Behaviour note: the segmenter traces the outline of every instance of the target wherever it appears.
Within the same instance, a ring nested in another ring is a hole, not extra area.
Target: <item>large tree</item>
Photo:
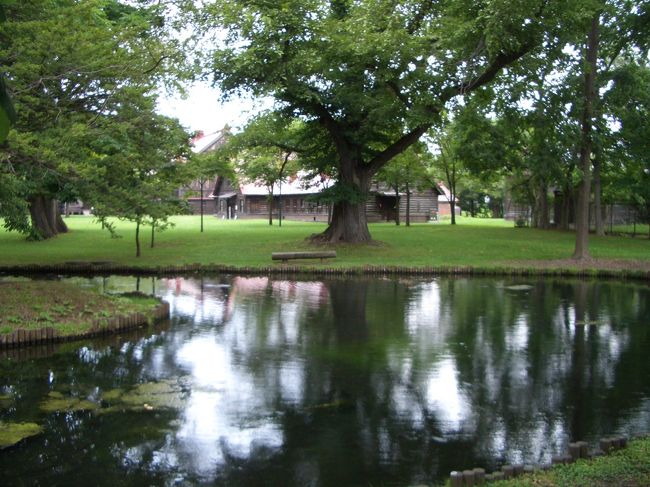
[[[0,143],[4,142],[8,133],[11,124],[15,122],[15,112],[5,82],[4,77],[0,72]],[[4,10],[4,6],[10,2],[10,0],[0,0],[0,22],[4,22],[6,18]]]
[[[81,155],[89,153],[82,148],[84,128],[90,129],[104,124],[121,110],[119,93],[136,87],[143,92],[154,93],[159,83],[179,74],[183,63],[183,55],[164,16],[166,7],[162,3],[145,1],[124,3],[117,0],[24,0],[20,2],[3,2],[6,21],[0,24],[0,64],[17,111],[16,122],[0,152],[0,184],[11,187],[28,204],[8,206],[10,229],[29,230],[34,238],[49,238],[66,229],[59,215],[57,201],[64,195],[75,197],[75,189],[87,187],[77,169]],[[32,225],[15,224],[24,221],[28,207]]]
[[[610,89],[603,98],[604,112],[618,123],[612,129],[614,133],[607,137],[608,144],[603,148],[604,158],[608,163],[607,186],[609,191],[614,192],[616,201],[624,202],[634,208],[640,220],[650,223],[650,126],[647,122],[650,115],[650,67],[644,63],[629,62],[620,65],[610,73]]]
[[[341,197],[334,204],[332,223],[319,238],[331,242],[363,242],[371,239],[364,210],[371,181],[378,171],[440,121],[440,115],[449,101],[467,94],[493,81],[501,71],[537,48],[561,43],[562,30],[570,31],[589,9],[588,0],[491,1],[470,3],[460,0],[446,2],[378,0],[363,1],[289,0],[283,2],[220,0],[210,5],[202,18],[207,28],[219,29],[221,39],[213,54],[212,65],[215,80],[226,94],[246,91],[258,96],[271,96],[277,101],[276,109],[303,121],[305,128],[318,136],[334,155],[330,172],[336,179]]]

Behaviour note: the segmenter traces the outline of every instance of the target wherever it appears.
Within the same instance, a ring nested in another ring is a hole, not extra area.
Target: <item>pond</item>
[[[139,290],[154,293],[171,303],[171,320],[148,332],[140,331],[108,338],[0,353],[0,421],[39,423],[45,431],[15,447],[0,451],[0,468],[4,485],[135,485],[324,486],[432,484],[443,481],[450,471],[479,466],[492,470],[507,462],[549,462],[552,455],[564,453],[570,440],[595,441],[605,435],[650,432],[650,289],[644,284],[601,281],[496,278],[296,280],[231,276],[162,279],[115,277],[69,280],[109,292]]]

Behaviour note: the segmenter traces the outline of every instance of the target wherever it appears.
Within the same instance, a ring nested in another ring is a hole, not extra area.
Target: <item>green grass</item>
[[[134,224],[117,222],[117,229],[122,238],[113,238],[89,217],[68,217],[67,222],[71,231],[54,239],[40,242],[28,242],[23,235],[0,231],[0,265],[41,264],[59,264],[69,261],[113,261],[118,264],[140,266],[184,265],[193,263],[257,267],[272,265],[270,254],[274,251],[304,250],[313,248],[306,238],[312,234],[322,232],[326,226],[322,223],[285,221],[281,227],[259,220],[224,221],[210,216],[205,218],[205,232],[199,233],[199,218],[195,216],[174,217],[175,227],[156,235],[156,247],[149,249],[149,232],[146,227],[142,234],[143,256],[135,258]],[[520,261],[570,258],[574,247],[573,232],[545,231],[527,228],[517,229],[511,221],[459,218],[456,227],[443,222],[431,224],[416,224],[408,227],[385,223],[369,225],[376,245],[340,245],[336,247],[338,258],[325,265],[336,267],[375,266],[470,266],[488,268],[522,266]],[[603,259],[624,259],[650,262],[650,240],[621,237],[590,237],[590,247],[593,257]],[[316,261],[307,261],[306,265],[321,265]]]
[[[618,486],[633,487],[644,487],[650,485],[650,437],[630,442],[629,446],[610,455],[592,460],[580,460],[574,464],[558,466],[546,472],[540,472],[510,480],[490,483],[496,487],[534,487],[577,486],[602,487]]]
[[[634,232],[637,237],[643,238],[643,237],[647,238],[649,234],[650,229],[648,224],[637,224],[636,226],[632,224],[626,225],[613,225],[612,231],[616,233],[624,233],[632,235]],[[606,231],[609,231],[609,226],[606,225]]]
[[[156,299],[142,296],[113,296],[101,294],[93,290],[82,289],[75,285],[57,281],[33,281],[17,279],[0,281],[0,334],[8,334],[20,329],[33,330],[50,327],[56,330],[62,335],[76,335],[90,329],[96,319],[101,321],[118,315],[127,315],[138,312],[147,313],[153,310],[160,302]]]

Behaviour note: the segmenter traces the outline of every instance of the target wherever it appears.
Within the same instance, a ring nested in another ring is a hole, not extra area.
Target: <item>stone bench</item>
[[[272,260],[280,260],[283,262],[287,262],[288,260],[305,259],[320,259],[322,263],[325,259],[332,258],[336,258],[336,251],[308,251],[304,252],[272,252]]]

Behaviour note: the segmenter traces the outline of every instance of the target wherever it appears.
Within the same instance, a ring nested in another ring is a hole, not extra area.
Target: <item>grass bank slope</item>
[[[60,335],[77,335],[89,330],[95,321],[108,319],[114,316],[150,312],[160,303],[157,299],[141,296],[110,296],[62,282],[55,281],[1,280],[0,285],[0,335],[9,334],[20,329],[33,330],[50,327],[57,331]]]
[[[495,482],[488,484],[497,487],[573,487],[578,486],[601,487],[646,487],[650,485],[650,437],[633,441],[626,448],[609,455],[591,460],[580,460],[574,464],[558,466],[549,471],[541,472],[506,481]]]

